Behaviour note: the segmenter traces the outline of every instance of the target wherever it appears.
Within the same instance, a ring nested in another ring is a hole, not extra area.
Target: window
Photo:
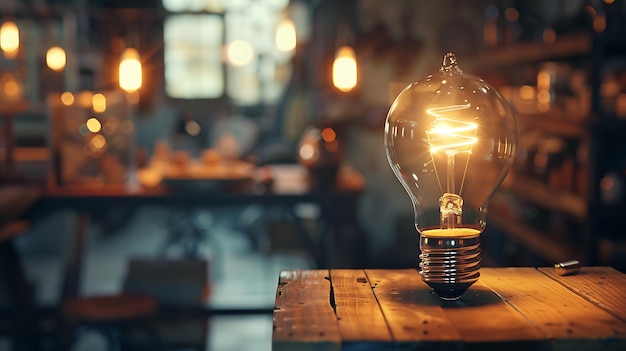
[[[222,96],[224,90],[223,71],[220,54],[223,34],[222,17],[218,15],[190,15],[186,14],[169,16],[166,20],[164,26],[165,90],[169,97],[186,99],[215,98]]]
[[[172,13],[166,17],[164,32],[165,70],[165,86],[167,95],[174,98],[189,99],[205,99],[216,98],[226,95],[236,105],[270,104],[277,101],[287,81],[285,74],[281,74],[289,64],[290,53],[282,52],[276,48],[275,41],[276,28],[286,15],[285,10],[290,0],[163,0],[164,9]]]

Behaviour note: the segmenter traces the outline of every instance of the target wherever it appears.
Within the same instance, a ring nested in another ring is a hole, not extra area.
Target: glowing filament
[[[437,118],[431,123],[431,129],[427,131],[428,139],[426,141],[430,146],[431,153],[436,153],[440,151],[455,153],[463,152],[467,153],[471,153],[472,146],[478,141],[476,135],[478,127],[476,123],[457,120],[445,117],[441,117],[441,115],[450,112],[469,108],[469,105],[455,105],[453,106],[427,109],[427,112]]]

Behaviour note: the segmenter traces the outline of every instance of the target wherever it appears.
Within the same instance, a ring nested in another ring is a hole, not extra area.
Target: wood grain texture
[[[330,303],[331,286],[328,270],[312,270],[302,271],[281,271],[275,301],[273,337],[272,349],[276,351],[287,350],[341,350],[341,344],[336,315]]]
[[[478,282],[472,285],[468,290],[459,300],[450,302],[444,301],[440,302],[448,318],[461,335],[464,342],[477,345],[484,345],[479,349],[512,349],[516,346],[526,349],[537,349],[546,344],[547,337],[536,326],[531,323],[521,314],[509,305],[495,292],[481,282],[482,275]]]
[[[397,346],[411,347],[413,349],[420,347],[431,350],[439,349],[444,350],[462,350],[461,336],[449,320],[440,305],[440,299],[432,294],[432,290],[422,281],[421,277],[416,269],[404,269],[402,270],[366,270],[366,274],[393,336]]]
[[[555,284],[554,280],[534,268],[483,268],[481,272],[480,282],[494,290],[512,306],[540,329],[552,340],[552,349],[601,350],[626,350],[626,323],[578,295],[574,293],[561,284]]]
[[[553,268],[543,267],[539,270],[577,294],[600,307],[624,321],[626,321],[626,275],[610,267],[582,267],[578,274],[567,276],[560,276],[555,273]]]
[[[391,345],[393,339],[382,312],[375,297],[364,270],[352,270],[334,269],[330,272],[333,289],[340,334],[343,342],[352,344],[354,348],[358,342],[360,349],[376,349]]]

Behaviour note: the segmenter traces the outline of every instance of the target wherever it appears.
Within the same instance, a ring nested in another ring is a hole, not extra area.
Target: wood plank
[[[626,350],[626,323],[578,295],[574,294],[564,286],[534,268],[483,268],[481,272],[480,282],[491,288],[528,319],[542,330],[549,338],[553,339],[552,347],[556,350],[564,349],[589,350]]]
[[[272,344],[272,349],[276,351],[285,350],[341,350],[341,343],[336,315],[330,303],[331,287],[328,270],[312,270],[302,271],[281,271],[275,301]]]
[[[341,338],[344,343],[348,343],[350,347],[362,349],[383,349],[391,347],[393,339],[386,321],[378,304],[364,270],[331,269],[330,273],[334,296],[334,300]]]
[[[440,304],[440,299],[432,294],[432,290],[422,281],[421,277],[416,269],[390,270],[366,270],[366,274],[394,338],[396,347],[409,347],[413,349],[420,347],[431,350],[459,350],[463,348],[460,334],[448,319]]]
[[[493,291],[479,280],[475,283],[456,301],[439,301],[448,318],[459,332],[466,343],[471,344],[474,348],[484,350],[498,350],[503,349],[512,350],[545,349],[548,341],[546,335]]]
[[[557,275],[552,267],[541,267],[539,270],[577,294],[619,318],[623,321],[626,321],[626,275],[610,267],[582,267],[578,274],[567,276],[561,276]]]

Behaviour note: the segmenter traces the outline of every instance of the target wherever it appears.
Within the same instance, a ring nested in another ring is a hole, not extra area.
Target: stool
[[[98,332],[107,340],[109,350],[128,350],[132,346],[133,351],[139,349],[129,337],[133,331],[140,331],[148,337],[145,346],[145,350],[157,350],[161,349],[160,339],[152,325],[159,308],[159,302],[156,297],[145,294],[134,294],[126,293],[121,295],[103,296],[97,296],[72,299],[64,303],[62,310],[64,322],[64,326],[61,334],[60,351],[70,350],[80,333],[88,330]]]

